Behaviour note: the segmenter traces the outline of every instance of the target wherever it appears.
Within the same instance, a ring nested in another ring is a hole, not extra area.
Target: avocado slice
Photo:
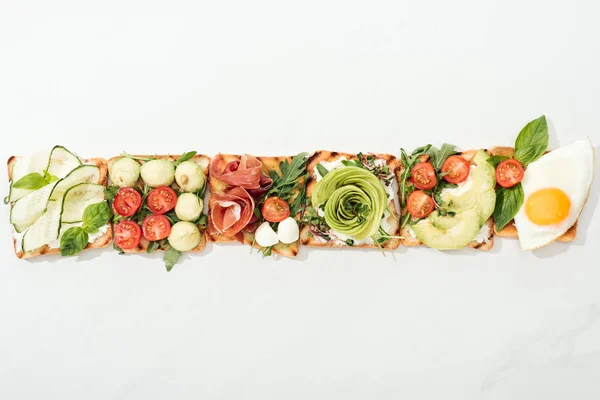
[[[479,215],[478,210],[469,210],[451,217],[442,217],[435,213],[431,214],[429,218],[421,220],[420,222],[412,226],[412,230],[417,238],[429,247],[441,250],[453,250],[463,248],[476,238],[481,227],[479,223]],[[439,228],[445,223],[449,223],[447,229]]]

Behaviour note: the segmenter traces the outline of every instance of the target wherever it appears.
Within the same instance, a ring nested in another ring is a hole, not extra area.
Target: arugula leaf
[[[108,186],[104,191],[105,198],[109,201],[113,201],[116,195],[120,188],[116,186]]]
[[[487,160],[487,162],[495,168],[497,168],[500,163],[505,160],[510,158],[511,157],[496,155],[494,155]]]
[[[455,145],[444,143],[440,149],[435,148],[437,147],[432,146],[429,148],[428,153],[430,156],[430,161],[436,171],[441,169],[443,164],[449,156],[456,154]]]
[[[547,148],[549,139],[547,122],[544,114],[540,117],[530,122],[522,129],[517,138],[515,144],[515,158],[525,166],[541,157]]]
[[[124,253],[124,251],[116,245],[116,244],[113,240],[113,249],[117,251],[119,255],[125,254]]]
[[[176,167],[183,162],[189,160],[194,157],[197,153],[196,151],[191,151],[183,154],[174,162],[174,166]]]
[[[146,251],[148,255],[152,253],[158,248],[159,248],[159,243],[155,241],[150,241],[148,247]]]
[[[60,242],[60,250],[62,256],[69,256],[74,255],[82,251],[87,245],[89,240],[89,236],[87,232],[80,227],[70,227],[62,236]]]
[[[320,164],[317,164],[316,168],[321,177],[325,177],[329,172],[324,166],[319,163]]]
[[[33,172],[26,175],[13,184],[13,187],[19,189],[37,190],[45,186],[49,183],[40,173]]]
[[[498,231],[499,230],[503,229],[514,217],[518,212],[524,201],[524,193],[520,182],[518,184],[510,188],[499,187],[496,192],[496,203],[493,215]]]
[[[265,198],[273,196],[279,197],[289,203],[291,215],[294,216],[301,210],[304,203],[305,193],[305,184],[307,175],[306,168],[306,159],[307,153],[301,153],[294,156],[290,163],[287,159],[279,163],[280,175],[271,169],[270,176],[274,181],[269,191],[265,194]]]
[[[205,214],[201,214],[197,221],[196,220],[195,225],[197,225],[202,229],[206,229],[208,225],[208,216]]]
[[[102,202],[88,205],[85,209],[83,214],[82,221],[83,221],[82,228],[87,232],[91,234],[97,232],[98,228],[99,228],[105,225],[110,221],[111,213],[110,207],[109,207],[107,201]]]
[[[163,260],[165,264],[166,269],[168,272],[172,270],[173,266],[177,263],[182,253],[171,246],[169,246],[164,255]]]
[[[429,144],[418,148],[413,151],[409,157],[404,149],[400,148],[401,155],[401,159],[404,169],[402,172],[400,179],[398,183],[399,184],[400,204],[401,208],[405,208],[408,195],[413,189],[413,187],[407,185],[407,181],[410,176],[410,173],[413,166],[418,163],[418,158],[423,155],[428,153],[428,152],[432,146]]]
[[[266,257],[271,256],[272,254],[273,245],[268,247],[263,249],[262,252],[263,256]]]

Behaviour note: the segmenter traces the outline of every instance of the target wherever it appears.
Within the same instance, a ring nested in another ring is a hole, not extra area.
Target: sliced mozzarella
[[[263,222],[257,229],[255,233],[255,239],[257,244],[262,247],[267,247],[272,246],[279,243],[279,238],[277,233],[273,230],[268,222]]]
[[[299,228],[297,222],[291,217],[289,217],[279,223],[278,228],[278,237],[280,242],[287,244],[293,243],[299,239]]]

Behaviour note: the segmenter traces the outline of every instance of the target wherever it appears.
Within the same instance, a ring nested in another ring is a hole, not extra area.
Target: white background
[[[29,262],[16,260],[11,245],[8,207],[4,207],[0,246],[0,399],[541,399],[597,399],[600,395],[600,273],[597,249],[600,238],[599,183],[596,178],[575,243],[557,244],[535,252],[521,253],[516,241],[498,239],[491,253],[468,251],[444,253],[428,249],[400,249],[384,258],[378,252],[303,250],[298,259],[263,259],[242,246],[209,246],[203,254],[188,256],[168,274],[158,257],[119,256],[111,250],[89,252],[78,258],[48,257]],[[0,159],[62,143],[85,157],[118,155],[121,151],[149,154],[195,150],[211,155],[222,152],[280,155],[319,149],[392,152],[447,141],[465,148],[512,144],[522,126],[545,113],[549,119],[552,148],[589,135],[597,149],[600,142],[600,28],[597,1],[494,1],[488,0],[356,2],[187,2],[40,2],[3,0],[0,5]]]

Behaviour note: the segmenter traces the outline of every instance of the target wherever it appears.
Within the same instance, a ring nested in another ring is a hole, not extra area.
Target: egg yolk
[[[528,198],[526,204],[526,214],[530,221],[538,225],[553,225],[561,222],[566,219],[569,214],[571,203],[565,192],[557,188],[545,188],[532,193]]]

